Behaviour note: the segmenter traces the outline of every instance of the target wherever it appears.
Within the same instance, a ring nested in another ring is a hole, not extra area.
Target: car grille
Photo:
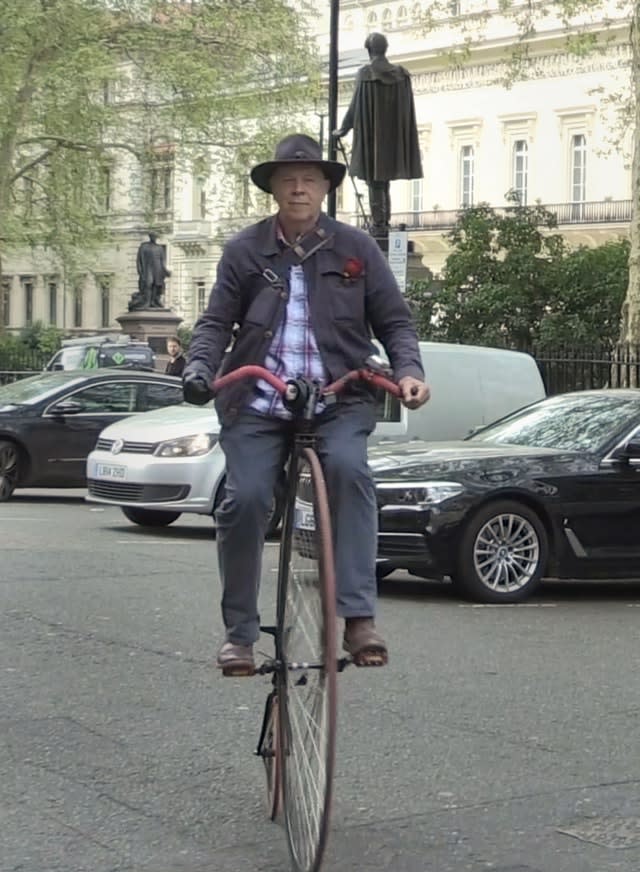
[[[118,453],[145,454],[152,454],[157,444],[158,443],[148,443],[142,442],[124,441],[122,448]],[[97,439],[96,450],[110,451],[116,440],[108,439],[102,437]]]
[[[119,502],[168,502],[182,500],[188,496],[190,489],[189,485],[146,485],[116,481],[108,481],[88,479],[88,489],[90,495]]]
[[[378,535],[378,557],[388,559],[402,557],[419,557],[425,559],[430,557],[430,553],[426,543],[424,537],[418,534],[404,534],[380,532]]]

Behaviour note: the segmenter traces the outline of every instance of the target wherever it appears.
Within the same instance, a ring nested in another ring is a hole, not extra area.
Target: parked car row
[[[410,438],[406,431],[389,442],[389,429],[403,421],[396,406],[380,398],[378,436],[369,452],[375,478],[379,513],[378,570],[380,578],[402,569],[426,578],[450,578],[462,595],[483,602],[518,602],[530,596],[544,578],[640,578],[640,390],[629,389],[576,392],[541,400],[503,417],[463,439],[443,441]],[[119,506],[130,521],[147,526],[169,525],[184,512],[212,515],[224,494],[224,458],[218,442],[219,426],[214,408],[183,405],[180,379],[155,373],[103,369],[95,372],[50,372],[0,388],[0,499],[8,499],[18,486],[60,487],[88,485],[88,501]],[[270,521],[272,532],[280,521],[282,497],[276,494]],[[313,517],[300,494],[298,517]],[[460,432],[460,417],[453,414],[448,433]],[[451,394],[452,406],[464,402],[463,396]],[[532,380],[530,392],[539,390]],[[519,402],[513,393],[512,408]]]
[[[107,425],[123,418],[182,402],[181,379],[152,372],[104,368],[106,369],[46,372],[0,387],[0,501],[9,499],[16,488],[33,487],[83,487],[86,483],[86,460],[100,433]]]

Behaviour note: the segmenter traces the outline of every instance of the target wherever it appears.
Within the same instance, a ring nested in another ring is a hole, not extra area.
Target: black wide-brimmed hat
[[[335,161],[323,160],[321,147],[315,140],[305,134],[294,134],[286,137],[280,141],[276,147],[274,159],[257,165],[251,170],[251,179],[259,188],[268,193],[272,193],[271,178],[274,171],[278,166],[298,163],[318,165],[330,183],[330,192],[338,187],[344,179],[346,168],[344,164]]]

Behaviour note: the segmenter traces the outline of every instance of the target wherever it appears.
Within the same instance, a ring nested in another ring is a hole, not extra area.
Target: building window
[[[6,327],[10,325],[11,307],[11,280],[8,278],[3,278],[0,284],[0,312],[1,324]]]
[[[57,297],[58,289],[57,282],[51,279],[48,283],[49,311],[49,323],[54,326],[57,326]]]
[[[410,181],[410,211],[414,213],[420,213],[423,208],[423,178],[417,178]]]
[[[474,201],[475,161],[474,147],[470,145],[466,145],[461,148],[460,158],[461,158],[460,174],[461,186],[461,205],[464,207],[472,206]]]
[[[112,177],[111,168],[108,166],[102,166],[100,169],[100,201],[102,210],[105,214],[110,212],[112,207]]]
[[[99,299],[100,303],[101,321],[101,327],[104,328],[111,326],[111,286],[109,278],[105,276],[98,278]]]
[[[198,314],[201,314],[206,308],[207,303],[206,286],[206,282],[203,280],[196,280],[195,284],[196,290],[196,309]]]
[[[73,327],[82,327],[83,321],[83,290],[81,286],[77,286],[74,288],[73,299]]]
[[[526,140],[515,140],[513,147],[513,160],[512,189],[518,194],[518,201],[520,205],[527,205],[528,189],[528,144]]]
[[[572,186],[571,199],[573,203],[584,203],[586,200],[586,171],[587,147],[586,136],[582,134],[572,136],[571,166]]]
[[[173,170],[172,166],[164,164],[153,167],[151,171],[151,207],[153,211],[159,211],[166,212],[171,210],[172,206],[173,180]]]
[[[24,291],[25,313],[25,324],[30,326],[33,322],[34,289],[33,280],[29,278],[22,279],[22,283]]]

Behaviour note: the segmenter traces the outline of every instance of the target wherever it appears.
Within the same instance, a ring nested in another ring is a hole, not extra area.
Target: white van
[[[431,400],[419,410],[409,411],[389,396],[380,410],[379,421],[370,441],[374,443],[384,440],[403,441],[414,439],[437,441],[463,439],[473,430],[545,397],[545,387],[536,362],[530,355],[520,352],[496,348],[436,342],[420,342],[420,349],[426,380],[431,389]]]

